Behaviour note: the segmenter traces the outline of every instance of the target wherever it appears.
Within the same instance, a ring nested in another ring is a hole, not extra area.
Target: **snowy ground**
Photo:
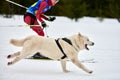
[[[64,17],[57,17],[56,21],[52,23],[48,22],[46,23],[50,26],[47,29],[47,34],[51,37],[55,37],[53,38],[68,36],[75,34],[79,32],[83,34],[88,36],[91,40],[95,42],[95,46],[91,47],[89,51],[81,51],[79,54],[79,58],[83,63],[85,65],[90,69],[91,69],[95,72],[92,74],[88,74],[78,68],[70,62],[68,62],[67,67],[71,72],[69,73],[63,73],[59,61],[36,60],[24,59],[14,65],[10,66],[7,66],[7,62],[10,61],[5,57],[9,54],[21,49],[22,48],[17,48],[8,43],[11,38],[16,38],[20,39],[32,34],[36,34],[30,29],[26,26],[17,26],[20,25],[25,25],[22,19],[23,16],[15,16],[11,19],[7,19],[0,16],[0,80],[25,80],[23,79],[30,80],[120,80],[120,49],[119,44],[120,46],[120,23],[117,22],[117,20],[111,19],[106,19],[105,18],[103,22],[99,22],[97,18],[88,18],[86,17],[82,18],[77,22],[74,21]]]

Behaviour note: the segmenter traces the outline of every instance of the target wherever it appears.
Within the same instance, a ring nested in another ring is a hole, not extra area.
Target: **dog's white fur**
[[[62,68],[64,72],[68,72],[68,70],[66,70],[66,61],[67,59],[62,59],[60,58],[64,55],[63,54],[59,48],[58,47],[55,41],[55,39],[51,38],[42,37],[37,35],[32,35],[20,40],[12,39],[11,39],[10,43],[14,44],[12,45],[23,47],[22,50],[17,52],[13,54],[8,55],[8,59],[9,58],[17,57],[13,60],[14,61],[8,62],[8,65],[14,64],[15,63],[24,58],[25,58],[30,55],[34,55],[36,52],[40,52],[43,55],[52,59],[57,60],[59,59],[61,62]],[[61,39],[59,39],[59,42],[61,46],[63,49],[63,50],[67,56],[68,59],[69,59],[77,66],[88,73],[92,73],[93,71],[86,68],[78,59],[78,54],[77,54],[80,50],[87,49],[88,51],[88,47],[86,46],[90,46],[94,45],[94,43],[90,41],[89,40],[88,38],[84,36],[79,33],[74,35],[70,37],[67,38],[72,42],[72,45],[71,45],[65,41]]]

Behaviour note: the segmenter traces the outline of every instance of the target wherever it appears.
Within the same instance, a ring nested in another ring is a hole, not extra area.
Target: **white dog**
[[[7,63],[9,64],[7,65],[11,65],[15,63],[24,58],[25,58],[30,55],[34,55],[34,53],[39,52],[43,55],[49,58],[56,60],[60,60],[61,62],[62,68],[64,72],[68,72],[68,70],[66,68],[66,60],[69,59],[77,66],[88,73],[92,73],[93,71],[86,68],[78,59],[78,55],[77,53],[81,50],[85,49],[89,50],[90,49],[86,46],[93,46],[94,44],[93,42],[89,41],[89,39],[88,38],[84,36],[79,33],[77,34],[76,34],[70,37],[64,38],[60,38],[56,40],[57,39],[43,37],[36,35],[29,36],[25,38],[20,40],[13,39],[12,38],[10,42],[14,45],[17,46],[23,47],[22,50],[13,54],[8,55],[8,59],[9,58],[17,57],[12,61]]]

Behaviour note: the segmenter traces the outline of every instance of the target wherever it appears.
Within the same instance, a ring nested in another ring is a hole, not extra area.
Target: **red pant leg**
[[[39,35],[42,36],[44,36],[44,32],[42,28],[40,27],[42,26],[33,26],[32,29],[33,30]],[[34,25],[39,25],[36,19],[34,22]]]
[[[39,25],[36,19],[37,18],[34,18],[30,16],[25,16],[24,20],[26,24],[27,23],[29,25]],[[43,36],[44,36],[44,32],[41,27],[42,26],[33,26],[30,28],[38,34],[38,35]]]
[[[32,17],[30,16],[25,16],[24,21],[26,23],[29,25],[31,25],[32,19]]]
[[[44,36],[44,33],[41,27],[39,26],[33,26],[32,29],[34,31],[39,35],[42,36]]]

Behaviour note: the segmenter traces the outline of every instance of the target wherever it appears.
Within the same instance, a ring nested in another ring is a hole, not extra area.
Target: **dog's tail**
[[[24,42],[30,38],[28,37],[29,38],[20,39],[22,40],[12,39],[11,38],[10,43],[16,46],[23,46]]]

